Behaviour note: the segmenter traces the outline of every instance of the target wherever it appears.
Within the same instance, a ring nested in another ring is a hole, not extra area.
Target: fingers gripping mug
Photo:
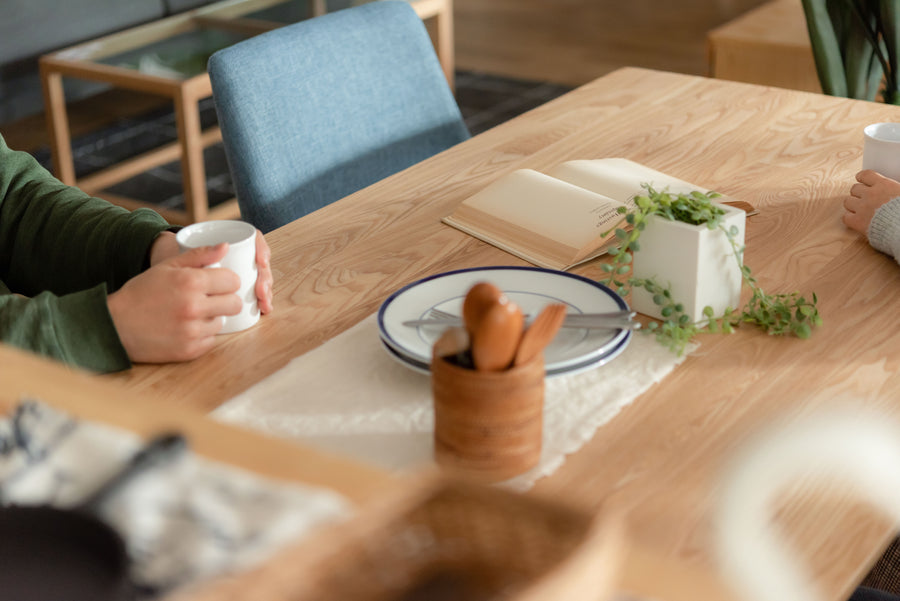
[[[260,316],[255,289],[257,277],[256,250],[256,227],[243,221],[222,220],[196,223],[182,229],[175,235],[181,252],[196,248],[215,245],[224,242],[229,243],[229,250],[221,261],[206,267],[220,267],[230,269],[240,277],[240,287],[237,293],[243,304],[241,311],[236,315],[223,317],[223,327],[220,334],[237,332],[249,328],[257,322]]]

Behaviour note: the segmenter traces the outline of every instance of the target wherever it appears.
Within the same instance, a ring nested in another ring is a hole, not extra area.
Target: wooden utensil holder
[[[520,474],[535,466],[540,459],[543,429],[544,371],[543,355],[539,354],[535,359],[511,369],[494,372],[483,372],[460,367],[443,358],[436,357],[431,364],[432,386],[435,418],[434,435],[434,458],[440,466],[489,481],[503,480]]]

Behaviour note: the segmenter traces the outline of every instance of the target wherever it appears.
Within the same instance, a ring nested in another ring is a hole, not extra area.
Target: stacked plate
[[[609,288],[592,280],[569,273],[533,267],[514,267],[510,266],[466,269],[439,274],[412,283],[392,294],[381,306],[378,313],[379,334],[383,347],[395,359],[413,370],[428,373],[432,346],[447,325],[405,326],[402,322],[429,318],[434,309],[457,316],[461,315],[464,296],[475,283],[483,281],[490,282],[502,289],[508,298],[519,305],[526,315],[536,315],[547,303],[567,304],[569,313],[597,313],[629,309],[625,301]],[[544,352],[547,377],[575,373],[603,365],[619,355],[629,343],[633,331],[618,329],[597,329],[563,328]]]

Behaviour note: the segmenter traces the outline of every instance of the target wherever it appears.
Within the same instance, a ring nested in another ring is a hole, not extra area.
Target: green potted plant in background
[[[824,92],[829,95],[874,101],[880,99],[889,104],[900,104],[900,83],[897,72],[900,49],[900,0],[801,0],[805,15],[818,76]]]

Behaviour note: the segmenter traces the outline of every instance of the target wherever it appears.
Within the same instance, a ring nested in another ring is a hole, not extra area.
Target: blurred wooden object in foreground
[[[192,449],[201,455],[273,478],[327,487],[344,495],[354,502],[362,502],[395,486],[395,479],[384,472],[286,441],[267,437],[255,432],[215,421],[188,405],[172,403],[126,390],[120,385],[4,345],[0,343],[0,415],[9,413],[14,406],[26,398],[40,400],[81,419],[94,420],[127,429],[147,437],[164,430],[178,430],[186,436]]]
[[[670,601],[727,601],[735,596],[713,575],[676,563],[651,549],[629,543],[622,517],[613,510],[595,516],[555,499],[515,493],[487,485],[443,476],[436,472],[423,474],[375,502],[352,520],[324,530],[254,570],[181,591],[166,601],[234,601],[251,598],[257,601],[310,601],[329,598],[344,601],[433,601],[459,599],[470,601],[506,600],[511,601],[611,601],[620,592]]]

